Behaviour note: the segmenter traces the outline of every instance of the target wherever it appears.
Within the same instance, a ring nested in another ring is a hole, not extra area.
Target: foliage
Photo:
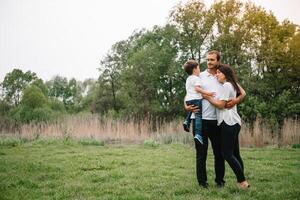
[[[25,88],[37,78],[36,74],[34,72],[28,71],[24,73],[21,69],[15,69],[11,72],[7,73],[5,77],[4,76],[4,80],[1,84],[2,89],[3,87],[4,93],[4,97],[5,101],[16,106],[19,104],[22,97],[22,93]]]
[[[213,30],[214,18],[213,12],[209,9],[207,9],[203,1],[195,0],[191,0],[184,4],[180,3],[171,10],[169,19],[171,24],[175,25],[179,33],[178,40],[182,56],[185,60],[191,58],[196,60],[200,63],[206,41]]]
[[[245,3],[235,0],[215,2],[210,8],[206,8],[203,2],[199,0],[191,0],[184,4],[180,3],[171,10],[168,24],[163,27],[155,27],[151,30],[144,30],[135,33],[127,40],[116,43],[102,61],[101,74],[98,81],[97,94],[94,103],[96,112],[105,113],[111,110],[121,113],[144,117],[148,115],[163,117],[169,119],[182,112],[182,102],[185,94],[183,81],[185,76],[181,66],[189,58],[195,58],[200,62],[207,51],[211,49],[218,49],[222,55],[222,62],[230,64],[238,75],[240,84],[246,89],[247,97],[239,107],[240,113],[245,121],[252,122],[259,116],[269,120],[277,128],[281,126],[284,118],[299,115],[299,79],[300,73],[299,68],[300,59],[299,27],[285,19],[281,24],[273,14],[251,3]]]
[[[92,139],[82,139],[78,141],[79,144],[86,145],[100,146],[104,146],[104,141]]]
[[[99,113],[104,113],[111,109],[125,113],[137,116],[143,116],[151,114],[160,115],[165,115],[172,114],[173,117],[175,113],[170,112],[174,109],[181,109],[177,102],[173,99],[183,99],[183,83],[180,76],[181,71],[181,67],[176,60],[177,52],[177,43],[175,39],[177,36],[177,32],[174,26],[167,25],[166,27],[154,27],[152,31],[149,31],[136,33],[126,41],[117,44],[113,47],[111,56],[105,57],[102,63],[110,67],[100,75],[98,82],[98,87],[95,105]],[[111,59],[115,58],[113,65]],[[115,73],[109,75],[108,72]],[[120,56],[121,52],[124,57]]]
[[[52,98],[54,103],[58,101],[63,102],[63,104],[65,108],[64,110],[68,111],[70,113],[79,112],[85,110],[90,110],[92,99],[93,94],[90,94],[89,90],[94,89],[94,82],[92,79],[88,79],[83,82],[83,83],[73,78],[69,80],[65,77],[60,76],[56,76],[45,84],[49,87],[49,89],[48,96]],[[88,96],[86,94],[87,92]]]
[[[48,99],[47,98],[43,93],[37,86],[33,85],[29,87],[28,87],[24,90],[24,94],[22,98],[21,103],[24,106],[26,106],[33,109],[36,108],[41,108],[46,107],[48,103]]]
[[[147,139],[149,140],[145,140],[143,144],[145,145],[143,146],[154,147],[158,147],[159,145],[160,144],[156,141],[152,139]]]
[[[13,110],[12,110],[11,114],[16,121],[19,122],[27,123],[32,122],[44,122],[48,121],[53,118],[52,117],[52,111],[49,107],[48,100],[41,90],[41,89],[34,85],[28,87],[24,90],[24,94],[22,98],[21,103],[18,107]]]

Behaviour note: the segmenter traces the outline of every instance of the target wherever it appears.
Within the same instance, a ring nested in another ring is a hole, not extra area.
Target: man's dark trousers
[[[225,181],[224,182],[225,168],[225,163],[224,158],[221,151],[221,141],[220,130],[218,126],[217,125],[217,120],[208,120],[202,119],[203,145],[198,142],[195,142],[196,154],[196,171],[198,183],[203,186],[207,185],[207,178],[206,165],[208,145],[208,137],[210,141],[212,146],[214,157],[215,176],[215,181],[217,185],[224,185]],[[193,135],[195,135],[194,127],[195,127],[194,123],[194,119],[193,122]]]

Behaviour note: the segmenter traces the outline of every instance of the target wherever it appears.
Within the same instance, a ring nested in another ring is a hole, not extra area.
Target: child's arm
[[[199,93],[203,94],[201,95],[206,95],[211,96],[211,97],[215,95],[215,93],[213,92],[209,92],[205,90],[204,90],[199,86],[195,86],[195,90]]]
[[[220,109],[224,109],[227,101],[223,100],[219,100],[215,99],[212,97],[207,95],[203,95],[203,99],[204,98],[207,100],[216,107]]]

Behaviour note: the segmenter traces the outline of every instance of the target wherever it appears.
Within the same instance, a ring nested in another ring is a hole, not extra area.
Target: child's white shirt
[[[202,95],[196,91],[195,87],[197,86],[201,86],[202,83],[200,77],[195,75],[191,75],[187,78],[186,83],[186,98],[185,100],[187,101],[195,99],[202,99]]]

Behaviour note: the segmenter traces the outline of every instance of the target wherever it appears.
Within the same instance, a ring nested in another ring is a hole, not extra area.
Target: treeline
[[[15,69],[7,74],[1,84],[0,117],[0,124],[2,129],[8,126],[17,126],[26,123],[44,122],[56,120],[63,115],[87,111],[90,111],[93,99],[95,83],[96,81],[92,79],[87,79],[83,82],[77,81],[73,79],[68,80],[66,77],[56,76],[51,80],[45,82],[41,79],[37,77],[36,73],[30,71],[24,72],[19,69]]]
[[[276,129],[282,124],[284,118],[299,116],[300,110],[299,94],[300,78],[300,41],[299,26],[287,20],[279,22],[273,14],[251,3],[243,3],[235,0],[221,1],[216,2],[208,9],[201,0],[192,0],[184,4],[178,4],[170,12],[168,24],[162,27],[157,26],[150,30],[143,30],[135,32],[126,40],[118,42],[112,46],[111,50],[102,61],[101,75],[98,80],[100,86],[96,97],[98,101],[95,108],[98,112],[103,113],[114,111],[123,115],[132,114],[140,116],[151,115],[167,118],[173,118],[183,114],[183,100],[185,93],[184,84],[186,76],[182,68],[183,63],[188,59],[193,58],[198,60],[204,71],[206,65],[205,58],[207,50],[219,50],[222,55],[222,62],[229,64],[234,68],[239,78],[239,82],[246,90],[248,95],[244,102],[239,106],[240,113],[245,121],[252,122],[259,116],[270,121]]]
[[[45,83],[32,72],[23,72],[17,69],[7,74],[1,84],[2,92],[0,107],[1,121],[5,120],[23,123],[35,121],[45,121],[57,118],[62,113],[92,112],[115,117],[126,117],[130,116],[137,120],[147,117],[161,118],[165,120],[170,120],[183,115],[183,99],[185,95],[184,85],[186,76],[181,65],[188,59],[192,58],[200,61],[202,70],[206,67],[205,55],[208,50],[219,50],[222,55],[222,62],[229,64],[234,68],[238,76],[240,84],[244,87],[247,93],[247,97],[239,107],[239,111],[244,121],[251,122],[258,116],[269,121],[277,128],[282,125],[284,118],[299,116],[300,110],[299,94],[300,78],[300,39],[299,26],[287,20],[279,22],[273,14],[251,3],[243,3],[235,0],[221,1],[216,2],[209,9],[201,0],[192,0],[184,4],[178,4],[170,12],[168,23],[163,27],[156,26],[149,30],[136,31],[128,38],[113,45],[105,57],[101,60],[100,75],[97,81],[89,80],[82,82],[58,76]]]

